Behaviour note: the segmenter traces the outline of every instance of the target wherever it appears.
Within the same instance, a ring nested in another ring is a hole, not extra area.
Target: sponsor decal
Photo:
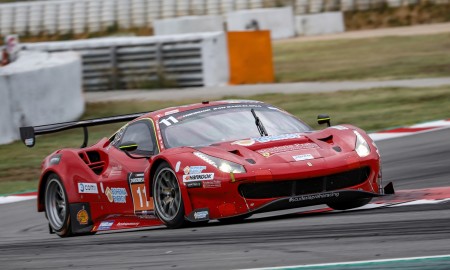
[[[214,179],[214,173],[201,173],[199,174],[195,174],[183,175],[183,182],[195,181],[199,181],[212,180]]]
[[[298,202],[311,200],[320,199],[332,198],[335,197],[335,198],[339,197],[340,194],[337,192],[334,192],[330,193],[320,194],[308,195],[304,195],[295,197],[291,197],[289,200],[290,203],[294,202]]]
[[[111,188],[107,187],[105,191],[105,195],[106,195],[110,203],[126,203],[126,199],[127,193],[125,188]]]
[[[171,115],[172,114],[180,112],[178,111],[180,110],[176,109],[174,110],[173,110],[165,112],[165,116]]]
[[[295,144],[279,146],[268,148],[262,149],[257,151],[260,155],[266,156],[267,154],[271,155],[279,153],[301,150],[310,149],[316,149],[320,147],[316,144],[314,143],[304,143],[302,144]]]
[[[78,183],[78,193],[83,194],[81,193],[94,194],[98,194],[98,188],[96,183]]]
[[[181,161],[178,161],[176,164],[175,168],[175,172],[179,172],[180,167],[181,165]]]
[[[116,176],[121,175],[122,171],[122,166],[119,164],[114,164],[111,169],[109,176]]]
[[[34,146],[34,139],[32,138],[27,138],[29,139],[25,139],[25,145],[28,146]]]
[[[203,186],[203,188],[220,188],[221,186],[221,181],[219,180],[213,180],[211,181],[206,181],[202,182]]]
[[[206,210],[202,211],[194,212],[194,219],[199,220],[209,218],[209,212]]]
[[[245,146],[250,146],[254,144],[255,142],[256,141],[252,139],[248,139],[246,140],[242,140],[236,141],[230,144],[236,145]]]
[[[298,155],[292,156],[295,161],[299,161],[308,160],[314,159],[314,157],[310,154],[301,154],[303,155]]]
[[[106,230],[110,230],[112,226],[114,223],[114,221],[102,221],[99,226],[98,229],[98,231]]]
[[[283,135],[265,136],[266,137],[252,138],[256,141],[260,143],[265,143],[275,141],[286,140],[291,139],[300,138],[303,136],[299,134],[283,134]]]
[[[341,130],[348,130],[348,128],[344,126],[338,125],[330,127],[336,129]]]
[[[60,163],[61,158],[61,154],[56,154],[58,155],[55,155],[51,157],[49,162],[50,162],[51,165],[56,165]]]
[[[135,214],[145,211],[153,210],[153,201],[147,199],[147,195],[144,177],[144,172],[136,172],[128,174],[128,180]]]
[[[137,226],[139,226],[140,223],[138,222],[120,222],[116,224],[116,226],[121,227]]]
[[[77,220],[80,225],[86,225],[88,224],[88,220],[89,218],[88,213],[84,208],[83,206],[83,209],[79,210],[77,214]]]
[[[129,183],[132,184],[137,184],[144,183],[144,173],[130,173],[129,176]]]
[[[185,174],[201,174],[206,168],[206,166],[187,166],[183,169],[184,173]]]
[[[202,187],[202,183],[201,181],[198,181],[194,182],[188,182],[185,184],[187,188],[200,188]]]

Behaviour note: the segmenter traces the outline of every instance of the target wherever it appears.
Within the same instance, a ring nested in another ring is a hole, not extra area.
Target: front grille
[[[239,186],[239,192],[244,198],[253,199],[261,199],[282,197],[286,197],[331,191],[351,187],[362,183],[366,181],[370,174],[370,167],[364,167],[358,169],[331,175],[319,177],[297,180],[281,181],[254,183],[244,183]]]

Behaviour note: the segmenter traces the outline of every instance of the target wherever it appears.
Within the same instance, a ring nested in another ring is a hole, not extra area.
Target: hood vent
[[[325,142],[329,144],[333,144],[333,135],[330,135],[330,136],[323,138],[318,138],[318,140]]]

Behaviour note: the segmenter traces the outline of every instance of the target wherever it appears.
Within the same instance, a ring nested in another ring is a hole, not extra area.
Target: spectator
[[[10,62],[9,55],[6,48],[3,48],[2,53],[2,60],[1,58],[0,66],[5,66],[9,64]]]

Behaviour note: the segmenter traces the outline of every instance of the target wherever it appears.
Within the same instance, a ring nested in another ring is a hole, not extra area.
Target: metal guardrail
[[[128,38],[127,40],[111,42],[111,45],[107,45],[103,42],[98,44],[94,42],[87,42],[83,45],[67,42],[61,45],[49,43],[39,44],[26,44],[24,49],[41,50],[52,52],[70,50],[79,52],[82,57],[83,71],[83,86],[86,91],[91,91],[123,89],[203,86],[202,39],[190,39],[183,41],[155,41],[150,38]],[[132,41],[137,39],[138,43]]]

